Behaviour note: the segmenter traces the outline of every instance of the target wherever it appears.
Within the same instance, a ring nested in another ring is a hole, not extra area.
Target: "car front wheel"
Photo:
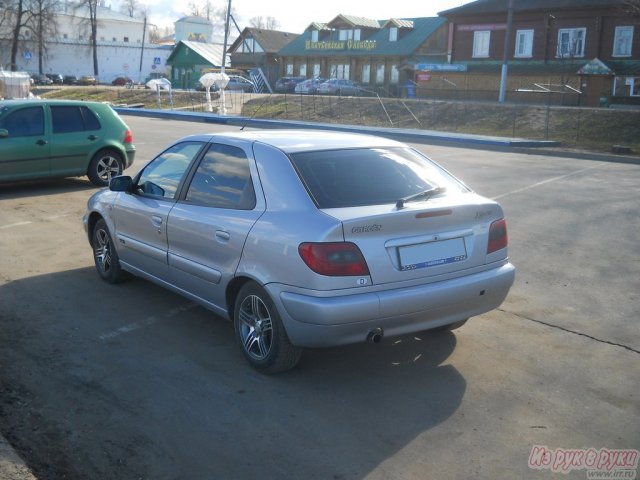
[[[93,231],[91,241],[96,269],[101,278],[105,281],[113,284],[118,283],[126,278],[126,273],[120,267],[118,255],[116,251],[105,221],[101,219],[97,221]]]
[[[269,374],[281,372],[291,369],[298,363],[302,352],[301,348],[293,346],[290,342],[276,308],[266,291],[254,282],[249,282],[242,287],[236,300],[234,312],[234,326],[236,338],[245,357],[253,368],[262,373]]]
[[[121,175],[123,171],[123,163],[122,156],[117,152],[113,150],[104,150],[99,152],[95,155],[90,163],[88,171],[88,176],[90,180],[94,185],[103,187],[109,185],[111,178]]]

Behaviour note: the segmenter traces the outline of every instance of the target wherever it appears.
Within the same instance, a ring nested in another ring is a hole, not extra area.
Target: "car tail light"
[[[369,275],[369,270],[365,260],[360,250],[355,244],[348,242],[335,242],[331,243],[304,243],[300,244],[298,249],[301,257],[305,263],[310,269],[319,274],[329,276],[346,276]]]
[[[507,228],[506,219],[502,219],[495,221],[491,224],[489,232],[489,238],[487,250],[487,255],[501,249],[506,248],[508,244]]]
[[[131,130],[127,129],[125,132],[124,139],[124,141],[122,141],[126,144],[134,142],[133,141],[133,135]]]

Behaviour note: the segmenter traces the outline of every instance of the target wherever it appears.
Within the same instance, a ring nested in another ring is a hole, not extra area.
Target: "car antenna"
[[[245,122],[240,129],[242,132],[247,125],[250,120],[254,119],[254,118],[263,106],[270,98],[273,94],[273,92],[270,92],[269,94],[263,101],[259,106],[251,115],[249,118],[246,118]]]

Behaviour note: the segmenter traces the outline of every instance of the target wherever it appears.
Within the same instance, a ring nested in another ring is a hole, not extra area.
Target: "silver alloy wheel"
[[[257,360],[264,360],[268,355],[272,347],[273,337],[272,319],[269,311],[262,299],[255,295],[250,295],[244,298],[240,306],[239,317],[240,319],[239,332],[243,348],[250,357]]]
[[[111,268],[111,246],[109,234],[105,229],[98,229],[95,234],[94,255],[96,259],[96,265],[99,266],[103,273],[108,273]]]
[[[111,154],[107,154],[99,159],[96,168],[96,172],[99,178],[107,184],[110,182],[111,178],[120,175],[120,163],[118,159]]]

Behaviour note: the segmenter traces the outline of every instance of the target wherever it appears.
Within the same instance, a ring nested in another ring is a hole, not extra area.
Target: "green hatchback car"
[[[87,176],[92,183],[98,186],[107,186],[111,178],[122,174],[123,170],[132,165],[135,155],[132,132],[116,112],[107,104],[95,102],[52,100],[13,100],[0,102],[0,183],[38,178],[55,177]]]

